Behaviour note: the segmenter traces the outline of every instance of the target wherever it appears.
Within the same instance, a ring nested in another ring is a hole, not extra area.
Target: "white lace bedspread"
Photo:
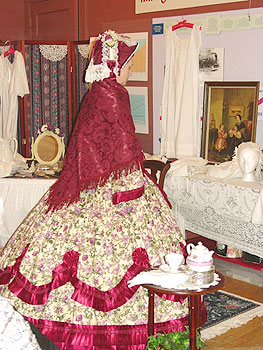
[[[179,177],[167,176],[164,185],[164,189],[173,207],[173,212],[177,220],[179,226],[182,232],[188,230],[206,237],[258,256],[263,257],[263,224],[252,224],[252,216],[258,197],[259,199],[262,184],[243,183],[239,180],[217,180],[209,178],[205,179],[196,178],[193,176],[183,176]]]

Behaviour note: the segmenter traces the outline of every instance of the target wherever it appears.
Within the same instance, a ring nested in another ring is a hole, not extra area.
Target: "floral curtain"
[[[68,93],[69,89],[68,74],[68,58],[67,45],[45,45],[33,44],[25,46],[25,58],[26,70],[29,84],[30,94],[27,98],[27,120],[29,151],[31,156],[31,147],[32,137],[35,139],[41,126],[47,124],[59,128],[63,136],[66,146],[69,136],[69,104]]]
[[[85,74],[87,66],[90,46],[89,44],[81,44],[79,45],[75,45],[74,47],[74,51],[76,66],[76,75],[77,87],[77,110],[79,110],[79,108],[82,102],[84,96],[88,90],[89,86],[85,81]]]

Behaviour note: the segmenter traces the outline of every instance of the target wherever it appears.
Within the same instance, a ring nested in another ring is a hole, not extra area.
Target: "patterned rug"
[[[204,295],[204,300],[207,311],[207,322],[203,325],[201,330],[202,338],[206,340],[216,337],[216,336],[226,332],[232,328],[236,328],[246,323],[251,320],[257,316],[263,316],[263,304],[247,299],[241,297],[230,293],[216,291],[216,292],[209,294]]]

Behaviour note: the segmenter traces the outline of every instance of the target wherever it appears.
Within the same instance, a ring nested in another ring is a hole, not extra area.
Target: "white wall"
[[[201,47],[206,48],[225,48],[224,65],[224,81],[260,81],[261,90],[263,86],[263,28],[255,29],[224,31],[216,35],[209,35],[201,32],[202,43]],[[160,148],[160,108],[162,96],[163,83],[165,59],[164,35],[153,35],[153,150],[154,154],[159,154]],[[221,14],[221,16],[234,16],[249,15],[248,10],[240,10],[236,11],[228,11],[220,13],[208,13],[200,15],[186,16],[187,21],[191,22],[191,19],[201,18],[209,16]],[[263,123],[262,114],[258,117],[256,137],[256,141],[262,149],[263,147]],[[153,19],[153,24],[177,21],[181,21],[183,17],[166,17]],[[263,8],[251,9],[250,14],[263,14]]]

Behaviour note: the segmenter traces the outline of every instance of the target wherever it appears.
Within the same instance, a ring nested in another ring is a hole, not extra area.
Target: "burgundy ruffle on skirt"
[[[126,303],[138,290],[139,286],[128,287],[127,282],[146,268],[150,267],[149,260],[146,250],[142,248],[137,248],[132,254],[133,263],[128,269],[120,282],[113,288],[105,292],[97,289],[82,282],[77,276],[77,271],[79,255],[76,251],[70,251],[64,254],[63,262],[55,267],[52,273],[52,281],[47,284],[39,286],[35,286],[26,278],[20,273],[19,268],[29,246],[29,244],[17,259],[13,266],[9,266],[0,271],[0,284],[4,285],[8,284],[9,290],[24,302],[33,305],[42,305],[46,303],[51,291],[69,282],[73,285],[74,291],[71,298],[81,304],[99,311],[107,312],[117,308]],[[62,322],[38,319],[34,319],[30,317],[25,317],[35,326],[60,349],[71,350],[112,349],[110,350],[125,349],[143,349],[147,341],[147,324],[118,326],[119,325],[82,325],[66,322]],[[155,332],[168,331],[176,331],[183,330],[188,321],[187,316],[180,319],[155,324]],[[178,301],[183,302],[184,298],[171,295],[160,294],[160,297],[173,301]]]

